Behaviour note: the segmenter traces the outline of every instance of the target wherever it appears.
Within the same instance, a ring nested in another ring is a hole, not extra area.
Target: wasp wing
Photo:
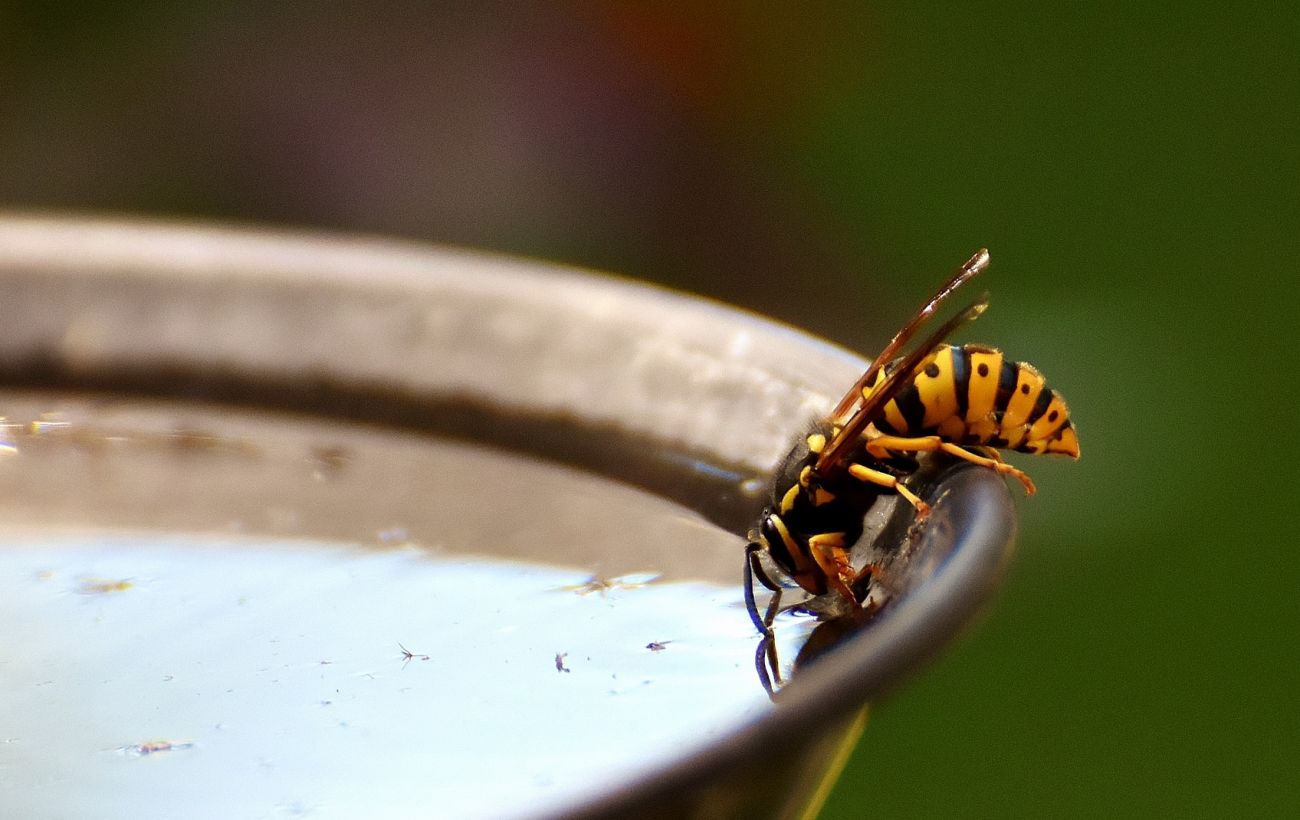
[[[839,466],[845,454],[870,423],[879,417],[884,408],[915,376],[916,371],[928,356],[959,326],[978,317],[988,306],[987,296],[969,305],[934,332],[920,345],[907,354],[863,402],[819,455],[814,469],[823,476]],[[868,373],[873,374],[885,365],[878,360],[879,366],[874,362]]]
[[[925,322],[929,320],[941,304],[956,290],[988,267],[990,260],[988,249],[980,249],[955,271],[953,275],[911,318],[880,353],[862,376],[839,402],[830,417],[835,424],[843,424],[853,406],[862,400],[862,390],[873,381],[880,369],[899,355],[902,349]]]

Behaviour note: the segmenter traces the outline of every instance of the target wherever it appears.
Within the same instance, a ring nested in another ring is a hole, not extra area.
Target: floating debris
[[[570,673],[571,671],[565,664],[565,659],[569,653],[557,653],[554,659],[555,667],[557,672]]]
[[[133,582],[129,579],[114,580],[110,579],[87,578],[81,580],[77,590],[78,594],[88,595],[105,594],[125,591],[133,587]]]
[[[401,651],[403,659],[403,669],[412,660],[417,660],[426,661],[430,660],[430,655],[421,653],[416,653],[409,650],[398,641],[398,645]]]
[[[593,575],[585,583],[560,587],[564,591],[569,591],[584,596],[593,593],[599,593],[602,597],[611,591],[637,589],[642,588],[661,578],[661,573],[644,572],[624,575],[608,579]]]
[[[190,741],[176,742],[161,740],[155,740],[132,745],[118,747],[115,751],[126,756],[135,757],[141,757],[163,752],[182,751],[194,748],[196,744]]]

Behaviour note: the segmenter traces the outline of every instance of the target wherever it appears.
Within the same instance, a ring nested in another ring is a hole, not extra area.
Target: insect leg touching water
[[[746,607],[757,629],[769,637],[783,587],[764,569],[763,555],[788,578],[813,596],[835,591],[856,608],[865,603],[857,592],[874,567],[853,568],[849,551],[862,535],[864,516],[882,494],[897,493],[913,507],[918,521],[929,515],[929,506],[906,484],[923,454],[942,453],[1019,480],[1030,495],[1035,486],[1025,473],[1002,460],[1000,448],[1036,454],[1079,455],[1078,441],[1065,401],[1030,364],[1009,360],[997,349],[976,344],[948,345],[944,340],[960,326],[980,316],[988,306],[984,297],[965,307],[906,354],[904,348],[950,295],[989,266],[989,254],[983,249],[974,255],[911,317],[826,418],[816,424],[793,447],[774,477],[771,505],[765,509],[746,549],[744,573]],[[774,593],[765,613],[760,615],[753,591],[754,578]]]

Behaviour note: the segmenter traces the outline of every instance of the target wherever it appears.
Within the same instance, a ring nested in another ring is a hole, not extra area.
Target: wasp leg
[[[884,435],[873,439],[867,445],[868,452],[878,458],[886,458],[890,452],[932,452],[941,451],[992,470],[1000,474],[1012,476],[1021,482],[1029,496],[1037,492],[1034,483],[1025,473],[1001,460],[1000,456],[996,458],[978,455],[958,445],[942,440],[938,435],[910,438]]]
[[[1011,475],[1021,482],[1029,496],[1036,492],[1036,488],[1032,480],[1027,474],[1007,464],[999,451],[992,447],[976,447],[984,456],[972,452],[968,449],[949,442],[941,442],[943,451],[1006,475]]]
[[[859,602],[852,592],[849,583],[855,574],[847,552],[844,548],[843,533],[824,533],[810,536],[808,542],[812,556],[832,587],[838,591],[850,603],[856,606]]]
[[[872,469],[857,463],[849,464],[847,472],[859,480],[875,484],[895,491],[911,504],[915,508],[917,518],[922,519],[929,515],[930,509],[929,505],[898,481],[897,477],[884,472]]]
[[[757,630],[767,638],[771,638],[772,633],[771,625],[778,610],[782,592],[781,587],[770,580],[758,561],[758,552],[762,549],[758,543],[747,544],[744,574],[744,593],[747,611]],[[753,589],[753,582],[755,577],[774,595],[764,616],[759,615]]]
[[[769,634],[760,639],[755,656],[755,666],[761,684],[770,699],[774,699],[776,692],[784,683],[780,671],[774,635]]]

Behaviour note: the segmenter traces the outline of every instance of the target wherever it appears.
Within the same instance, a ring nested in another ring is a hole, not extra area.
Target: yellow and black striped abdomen
[[[965,445],[981,445],[1032,453],[1058,453],[1078,458],[1078,443],[1065,401],[1030,364],[1008,360],[999,350],[969,343],[963,346],[939,345],[917,370],[915,377],[888,402],[874,424],[882,434],[910,437],[937,435],[946,440]],[[868,397],[893,369],[892,364],[882,369],[862,393]]]

